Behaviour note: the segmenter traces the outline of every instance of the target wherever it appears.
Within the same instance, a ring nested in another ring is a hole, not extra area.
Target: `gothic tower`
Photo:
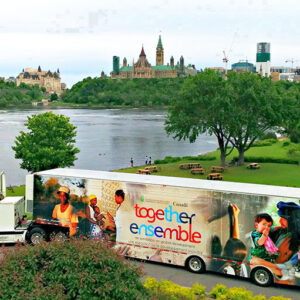
[[[174,59],[172,55],[170,59],[170,64],[173,69],[174,67]]]
[[[159,38],[156,50],[156,64],[157,66],[162,65],[164,65],[164,51],[161,40],[161,35],[159,35]]]
[[[127,61],[126,57],[124,57],[123,62],[123,66],[124,68],[127,67]]]

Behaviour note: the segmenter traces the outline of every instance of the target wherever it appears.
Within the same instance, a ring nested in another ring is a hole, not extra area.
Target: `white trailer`
[[[9,243],[24,242],[27,230],[27,226],[23,224],[24,222],[25,206],[25,202],[24,197],[6,197],[6,192],[5,177],[4,172],[1,172],[0,177],[0,194],[1,198],[0,203],[0,243]]]

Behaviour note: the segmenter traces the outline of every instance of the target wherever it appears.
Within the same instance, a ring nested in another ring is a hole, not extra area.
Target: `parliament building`
[[[120,60],[118,56],[113,56],[113,70],[111,73],[111,78],[173,78],[185,74],[184,59],[182,55],[179,62],[174,66],[174,59],[171,55],[170,62],[165,65],[164,62],[164,50],[161,39],[160,35],[156,49],[156,64],[157,65],[153,66],[148,62],[143,46],[137,62],[133,62],[131,67],[127,62],[126,56],[124,57],[122,66],[120,68]]]

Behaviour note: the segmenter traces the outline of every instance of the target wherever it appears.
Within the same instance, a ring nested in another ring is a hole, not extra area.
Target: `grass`
[[[261,167],[260,169],[255,169],[251,170],[247,168],[248,163],[246,163],[242,166],[226,167],[223,176],[223,181],[228,181],[250,183],[274,185],[281,186],[296,187],[300,188],[300,166],[296,164],[272,163],[259,163]],[[217,158],[213,160],[199,161],[196,156],[194,162],[200,162],[205,171],[204,175],[199,174],[195,175],[191,174],[189,170],[184,170],[179,168],[180,163],[188,163],[192,162],[192,157],[185,157],[175,162],[172,162],[160,164],[156,164],[160,172],[154,173],[154,172],[150,175],[157,175],[178,177],[191,178],[206,179],[207,174],[211,173],[211,166],[220,165],[219,155],[219,151],[214,151],[208,155],[213,156]],[[280,159],[289,159],[288,151],[289,147],[284,147],[282,142],[278,142],[270,146],[260,147],[254,147],[245,153],[245,157],[250,156],[256,158],[265,157],[263,158]],[[119,170],[117,172],[134,173],[139,169],[143,168],[143,166]],[[233,152],[228,159],[229,162],[233,157],[237,156],[237,152]],[[170,158],[165,161],[172,161],[172,159]]]
[[[6,196],[25,196],[25,185],[20,185],[22,186],[11,186],[6,188]]]

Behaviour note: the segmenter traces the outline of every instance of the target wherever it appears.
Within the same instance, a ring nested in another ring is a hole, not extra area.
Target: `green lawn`
[[[6,195],[9,196],[24,196],[25,194],[25,185],[21,185],[23,186],[17,186],[7,187],[6,191]]]
[[[294,164],[272,163],[259,163],[261,167],[260,169],[251,170],[247,168],[248,163],[245,163],[244,166],[226,167],[223,176],[223,181],[227,181],[251,183],[296,187],[300,187],[300,165]],[[207,174],[211,172],[211,166],[218,165],[220,164],[219,157],[219,152],[216,151],[209,154],[209,156],[214,156],[218,159],[207,161],[200,161],[195,159],[195,162],[201,163],[201,165],[205,170],[205,175],[194,175],[190,173],[190,170],[183,170],[179,168],[179,164],[194,162],[190,159],[183,158],[179,161],[162,164],[155,164],[159,169],[158,173],[153,172],[152,175],[158,175],[180,177],[191,178],[206,179]],[[290,158],[287,153],[288,147],[283,147],[283,142],[277,142],[271,146],[259,147],[254,147],[247,151],[245,156],[271,158],[286,159]],[[139,169],[143,168],[143,166],[119,170],[118,172],[134,173]],[[237,156],[237,153],[232,153],[227,161],[229,161],[235,156]]]

